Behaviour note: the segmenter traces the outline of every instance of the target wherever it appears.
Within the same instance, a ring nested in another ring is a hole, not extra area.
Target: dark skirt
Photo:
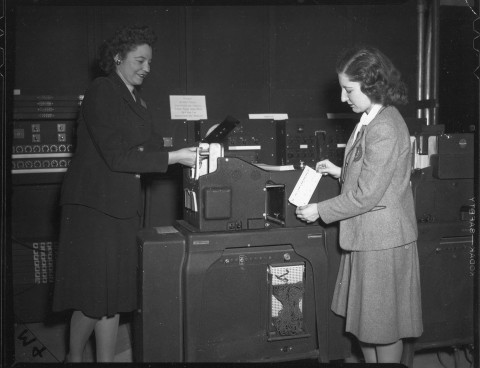
[[[140,227],[140,216],[126,219],[118,219],[91,208],[79,205],[64,205],[62,209],[61,228],[58,253],[56,260],[56,274],[53,307],[54,312],[70,309],[82,311],[85,315],[95,318],[110,316],[122,312],[129,312],[137,309],[137,265],[138,257],[136,235]]]

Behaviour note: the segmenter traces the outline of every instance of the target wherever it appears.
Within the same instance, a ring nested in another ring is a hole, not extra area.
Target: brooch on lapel
[[[360,144],[359,144],[356,149],[353,162],[359,161],[362,157],[363,153],[362,149],[362,145]]]

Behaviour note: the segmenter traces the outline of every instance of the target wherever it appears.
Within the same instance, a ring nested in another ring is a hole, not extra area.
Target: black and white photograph
[[[480,368],[478,222],[480,27],[479,0],[2,0],[0,30],[2,98],[1,367],[27,367],[61,365],[157,367],[317,367]]]

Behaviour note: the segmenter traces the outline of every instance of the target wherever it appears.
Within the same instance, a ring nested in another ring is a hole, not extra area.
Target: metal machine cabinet
[[[184,170],[185,206],[183,210],[183,219],[200,231],[237,231],[263,229],[271,227],[301,227],[309,225],[299,220],[295,214],[296,207],[289,203],[288,199],[302,173],[302,170],[276,171],[267,171],[238,158],[222,158],[217,159],[217,168],[214,172],[195,178],[191,176],[189,170]],[[319,189],[318,186],[312,196],[313,200],[319,197]]]
[[[136,361],[179,362],[183,361],[183,334],[182,329],[183,323],[182,277],[183,265],[186,254],[185,238],[181,234],[171,227],[148,228],[141,231],[139,235],[139,310],[134,314],[133,333],[134,342],[133,347]]]
[[[464,170],[462,166],[446,175],[440,175],[446,167],[434,166],[415,171],[412,176],[412,186],[418,223],[418,249],[420,266],[424,333],[415,342],[415,350],[447,346],[457,346],[473,344],[473,313],[474,275],[476,271],[475,248],[473,241],[475,227],[475,203],[473,178],[469,178],[470,169]],[[472,163],[473,154],[471,134],[439,136],[439,158],[454,152],[465,150],[463,154],[467,162]],[[443,164],[441,160],[436,162]]]
[[[438,136],[438,153],[431,156],[431,162],[433,169],[433,176],[439,179],[474,179],[474,133],[461,133],[459,134],[445,134]]]
[[[328,263],[324,229],[319,226],[262,230],[249,230],[238,232],[200,232],[184,221],[178,221],[174,228],[143,229],[138,236],[141,252],[141,285],[143,289],[134,334],[137,360],[147,362],[265,362],[313,359],[328,361],[328,344],[343,343],[342,331],[334,332],[328,326],[331,313],[329,304]]]
[[[418,246],[421,275],[424,334],[415,341],[416,349],[473,344],[474,275],[476,271],[475,256],[476,251],[468,221],[463,222],[419,223],[419,229]]]
[[[433,176],[433,170],[431,166],[421,170],[416,170],[412,175],[411,179],[412,187],[415,203],[415,209],[418,223],[430,223],[455,222],[462,221],[466,214],[474,196],[474,186],[473,179],[461,179],[457,178],[445,179],[439,179]]]

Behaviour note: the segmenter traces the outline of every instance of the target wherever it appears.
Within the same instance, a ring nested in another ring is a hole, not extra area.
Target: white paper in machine
[[[306,166],[303,171],[294,188],[289,198],[289,202],[296,206],[303,206],[309,203],[310,200],[323,174],[317,172],[309,166]]]

